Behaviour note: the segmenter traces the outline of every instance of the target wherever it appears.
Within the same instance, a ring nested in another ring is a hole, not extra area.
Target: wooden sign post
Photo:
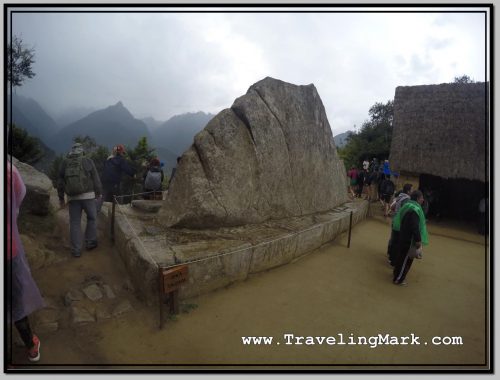
[[[178,290],[181,285],[187,281],[188,277],[188,265],[181,265],[176,267],[167,269],[159,267],[159,283],[160,287],[159,291],[160,303],[160,329],[162,328],[163,314],[163,305],[166,294],[169,301],[170,313],[175,314],[179,314],[179,307]]]

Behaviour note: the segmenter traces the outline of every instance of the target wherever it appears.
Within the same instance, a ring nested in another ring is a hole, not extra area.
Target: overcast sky
[[[465,73],[478,82],[485,79],[485,15],[480,13],[360,13],[132,13],[13,13],[12,18],[12,32],[22,38],[26,45],[35,49],[34,78],[27,81],[16,93],[36,99],[51,115],[56,116],[69,107],[103,108],[120,101],[138,118],[150,116],[163,121],[176,114],[201,111],[216,113],[231,106],[235,98],[244,94],[252,84],[268,76],[301,85],[313,83],[321,96],[334,135],[359,126],[368,118],[368,110],[376,102],[386,102],[393,99],[396,86],[446,83]]]

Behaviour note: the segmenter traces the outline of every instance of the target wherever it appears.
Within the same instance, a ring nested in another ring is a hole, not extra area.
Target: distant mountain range
[[[122,102],[119,102],[114,105],[101,110],[96,111],[73,123],[65,127],[53,136],[49,144],[55,151],[60,153],[67,152],[71,147],[74,137],[87,135],[95,139],[98,144],[111,148],[119,143],[130,146],[135,146],[141,137],[146,136],[151,142],[151,136],[147,127],[143,122],[137,119],[123,106]]]
[[[193,137],[204,128],[209,121],[215,116],[211,114],[202,112],[195,113],[190,113],[174,116],[156,128],[151,130],[151,134],[156,145],[167,149],[177,156],[181,156],[184,151],[193,143]]]
[[[72,107],[65,110],[57,116],[54,116],[54,120],[56,121],[59,126],[63,127],[73,123],[98,110],[97,109],[88,107]]]
[[[345,146],[347,142],[347,137],[348,137],[350,133],[354,133],[351,131],[347,131],[345,132],[334,136],[334,140],[336,147],[340,147],[340,148]]]
[[[13,123],[27,131],[29,135],[38,138],[47,145],[50,145],[49,137],[56,133],[60,128],[58,124],[49,116],[35,100],[14,94],[12,97],[12,119]],[[10,111],[8,108],[8,123],[10,123]]]
[[[152,117],[148,117],[141,119],[147,126],[150,130],[150,131],[155,129],[162,125],[165,122],[163,121],[159,121],[155,119]]]
[[[63,127],[51,118],[35,100],[14,95],[12,105],[13,113],[13,119],[17,126],[24,129],[31,135],[38,138],[43,143],[41,147],[46,153],[46,157],[43,161],[43,167],[47,167],[47,160],[55,158],[55,152],[59,154],[69,151],[75,136],[90,136],[100,145],[106,146],[110,149],[118,143],[131,147],[135,146],[140,138],[145,136],[150,146],[155,148],[158,156],[165,165],[165,173],[170,175],[170,170],[176,166],[176,159],[192,144],[194,135],[203,129],[208,122],[214,115],[201,112],[177,115],[165,122],[158,121],[150,117],[140,120],[135,118],[121,102],[103,109],[92,112],[89,108],[74,108],[58,117],[59,121],[72,120],[79,115],[85,115]]]
[[[133,148],[141,137],[147,137],[150,146],[155,148],[158,156],[164,164],[165,173],[169,174],[171,169],[176,166],[176,158],[181,155],[193,142],[194,136],[204,128],[215,115],[208,113],[200,112],[177,115],[164,122],[148,117],[141,120],[135,118],[121,102],[103,109],[92,112],[91,108],[75,107],[61,114],[58,118],[59,122],[71,121],[68,125],[62,126],[49,116],[35,100],[17,95],[13,95],[12,110],[14,123],[25,130],[31,135],[40,139],[42,148],[46,153],[46,157],[38,166],[46,168],[55,155],[69,151],[75,136],[89,136],[95,139],[97,144],[105,146],[109,149],[120,143]],[[343,147],[346,143],[350,130],[334,137],[336,147]]]

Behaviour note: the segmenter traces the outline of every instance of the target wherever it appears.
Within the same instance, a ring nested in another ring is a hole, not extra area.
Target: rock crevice
[[[274,117],[278,123],[278,124],[283,135],[288,154],[288,159],[289,169],[291,173],[292,171],[292,165],[290,161],[290,149],[289,144],[286,138],[285,132],[283,128],[283,126],[281,122],[277,116],[273,111],[265,99],[257,89],[255,89],[256,94],[258,95],[269,111]],[[291,180],[293,188],[293,195],[294,193],[296,203],[300,211],[300,214],[302,214],[302,209],[300,203],[297,198],[295,182],[295,178],[292,174],[291,179]]]

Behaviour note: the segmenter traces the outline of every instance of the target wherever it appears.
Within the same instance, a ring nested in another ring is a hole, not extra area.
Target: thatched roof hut
[[[468,84],[452,83],[447,84],[397,87],[394,102],[393,136],[390,156],[391,168],[404,173],[417,175],[428,174],[444,178],[457,178],[485,181],[487,177],[486,173],[488,108],[487,103],[487,83],[472,83]]]

